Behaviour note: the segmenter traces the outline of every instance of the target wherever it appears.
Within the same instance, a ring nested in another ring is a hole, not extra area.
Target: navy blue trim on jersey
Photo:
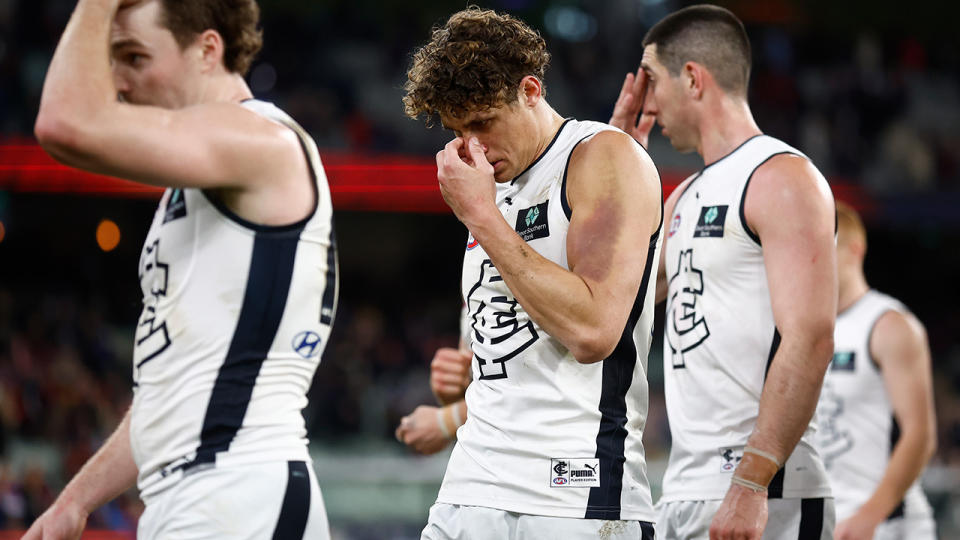
[[[741,143],[735,148],[720,158],[716,160],[708,165],[706,165],[701,169],[700,174],[701,174],[709,168],[713,166],[731,156],[742,148],[748,143],[757,138],[765,135],[761,133],[752,136],[745,140]]]
[[[779,332],[778,328],[775,327],[775,332],[771,342],[771,346],[769,352],[764,374],[764,384],[768,374],[774,358],[779,348],[781,341],[781,336]]]
[[[562,131],[573,118],[566,118],[557,131],[553,138],[541,154],[519,174],[514,177],[510,182],[510,186],[514,184],[516,180],[525,174],[530,170],[548,153],[559,138]]]
[[[311,494],[311,483],[306,463],[302,461],[289,461],[288,466],[288,474],[287,485],[279,517],[272,538],[276,540],[286,540],[303,539],[309,515]]]
[[[600,463],[600,486],[590,488],[584,519],[620,520],[622,484],[624,471],[627,412],[626,395],[631,385],[638,355],[633,333],[643,313],[646,294],[653,266],[660,229],[649,241],[648,254],[640,287],[619,342],[610,356],[603,360],[600,405],[601,419],[596,441],[596,456]]]
[[[655,540],[655,531],[654,524],[649,522],[640,521],[641,531],[641,540]]]
[[[200,442],[195,459],[182,468],[186,470],[198,465],[215,463],[217,453],[227,450],[241,426],[261,367],[276,336],[286,305],[293,273],[300,231],[288,233],[256,234],[254,242],[248,278],[236,327],[224,361],[219,370],[206,411],[200,437]]]
[[[879,365],[873,357],[871,353],[870,343],[875,326],[880,319],[887,313],[891,311],[899,311],[894,308],[888,306],[875,317],[869,326],[869,330],[866,337],[865,350],[867,355],[868,361],[867,363],[875,368],[878,372],[882,372],[882,366]],[[866,294],[862,297],[865,298]]]
[[[892,455],[893,451],[901,436],[901,431],[895,415],[891,415],[891,422],[889,439],[890,443],[889,453]],[[904,500],[901,500],[886,519],[888,520],[898,518],[904,516],[905,507]]]
[[[785,468],[781,467],[777,472],[771,481],[768,487],[768,498],[778,499],[782,498],[785,472]],[[775,327],[774,335],[772,339],[764,374],[764,385],[773,360],[779,348],[781,341],[781,336],[778,329]]]
[[[774,157],[785,154],[801,156],[795,152],[791,151],[780,151],[772,154],[765,159],[752,170],[745,183],[741,195],[739,209],[739,214],[742,227],[749,237],[760,247],[761,241],[758,235],[748,226],[745,214],[745,202],[748,188],[753,176],[758,169]]]
[[[336,313],[337,289],[337,256],[335,230],[331,220],[331,228],[327,253],[327,267],[325,288],[322,297],[320,324],[332,325]]]
[[[774,476],[768,486],[768,499],[778,499],[783,498],[783,492],[785,472],[785,468],[781,467]]]
[[[822,498],[808,498],[806,499],[801,499],[800,519],[798,536],[798,540],[820,540],[823,532],[823,528],[825,505],[825,500]]]
[[[569,167],[574,151],[578,145],[588,138],[596,134],[595,132],[582,138],[572,146],[566,161],[562,178],[561,195],[561,205],[564,213],[568,221],[571,218],[572,212],[567,195],[567,178]]]

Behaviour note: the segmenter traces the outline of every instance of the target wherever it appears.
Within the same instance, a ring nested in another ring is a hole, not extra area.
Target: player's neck
[[[854,270],[839,273],[839,284],[838,313],[841,313],[853,305],[868,292],[870,288],[862,272],[858,272]]]
[[[538,144],[534,160],[540,157],[546,150],[554,139],[565,120],[550,106],[543,100],[535,113],[537,115],[538,135]]]
[[[237,103],[253,97],[252,93],[242,76],[236,73],[228,72],[225,71],[211,76],[209,80],[203,85],[201,92],[201,103]]]
[[[703,159],[705,165],[709,165],[731,153],[744,142],[754,136],[762,134],[753,117],[748,104],[744,99],[734,98],[725,95],[718,99],[710,114],[704,115],[701,120],[700,131],[700,143],[698,147],[698,152]]]

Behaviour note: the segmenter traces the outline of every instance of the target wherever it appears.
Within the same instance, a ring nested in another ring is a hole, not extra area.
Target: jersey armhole
[[[762,161],[752,170],[745,183],[740,197],[739,214],[741,225],[744,231],[758,246],[762,246],[759,236],[748,226],[745,214],[745,202],[747,191],[753,176],[757,170],[771,159],[777,156],[787,154],[800,156],[797,153],[789,151],[782,151],[771,154]]]
[[[578,140],[571,148],[570,152],[567,157],[563,172],[561,190],[561,207],[568,221],[571,219],[572,214],[572,210],[569,204],[567,193],[567,179],[569,167],[573,154],[576,149],[581,143],[597,134],[598,133],[592,133]]]
[[[874,367],[878,373],[882,373],[882,368],[875,360],[871,352],[870,344],[875,327],[880,318],[892,311],[899,311],[893,307],[888,307],[882,311],[874,318],[870,324],[866,339],[865,350],[868,360],[868,364]]]
[[[319,205],[320,193],[317,184],[318,176],[305,141],[299,132],[283,122],[270,118],[293,131],[296,136],[307,164],[311,181],[311,186],[314,196],[314,203],[312,209],[304,218],[289,224],[272,226],[254,223],[241,217],[232,210],[217,196],[205,189],[200,190],[204,197],[227,218],[243,227],[258,233],[284,233],[303,230],[308,222],[315,216]]]

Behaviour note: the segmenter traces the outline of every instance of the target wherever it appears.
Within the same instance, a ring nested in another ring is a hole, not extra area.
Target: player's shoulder
[[[898,344],[921,343],[926,340],[926,331],[924,325],[914,314],[907,310],[891,304],[877,318],[871,333],[871,344],[884,345],[894,345]]]
[[[816,208],[833,213],[833,196],[827,180],[811,161],[805,156],[786,152],[773,155],[754,170],[746,190],[744,204],[748,219],[753,209],[774,210],[785,214],[798,213],[808,213]]]

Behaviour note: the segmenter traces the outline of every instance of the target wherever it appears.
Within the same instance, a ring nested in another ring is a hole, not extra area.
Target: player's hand
[[[455,348],[440,348],[436,352],[431,364],[430,386],[434,395],[443,406],[462,400],[467,387],[472,380],[471,369],[472,354]]]
[[[869,516],[865,515],[861,512],[858,512],[847,519],[839,523],[834,530],[834,540],[872,540],[874,537],[875,529],[880,524],[878,520]]]
[[[620,94],[616,102],[613,113],[608,123],[613,126],[618,128],[629,134],[646,149],[648,146],[649,136],[656,119],[655,115],[642,112],[648,84],[646,72],[640,67],[636,74],[628,73],[625,78]]]
[[[496,206],[496,189],[493,166],[488,162],[482,146],[474,136],[468,142],[458,136],[448,143],[436,156],[439,186],[442,195],[459,220],[469,228],[487,213],[500,214]]]
[[[39,517],[35,521],[22,538],[22,540],[76,540],[80,538],[85,527],[88,514],[78,505],[58,500]]]
[[[711,524],[709,532],[710,540],[759,540],[762,536],[768,518],[767,497],[767,492],[756,492],[738,485],[731,485]]]
[[[395,435],[398,440],[420,454],[429,455],[438,452],[446,447],[452,441],[442,433],[438,420],[437,407],[422,405],[416,408],[412,413],[402,418],[400,424],[395,431]]]

